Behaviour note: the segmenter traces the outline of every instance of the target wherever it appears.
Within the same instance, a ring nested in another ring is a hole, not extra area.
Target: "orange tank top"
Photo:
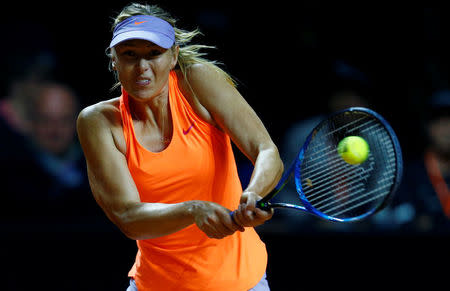
[[[227,135],[203,120],[195,113],[179,89],[177,75],[173,70],[169,77],[169,101],[173,124],[173,133],[171,141],[167,148],[158,153],[149,151],[139,144],[134,132],[133,122],[128,105],[128,95],[123,89],[120,101],[120,108],[127,151],[126,155],[129,169],[139,192],[142,202],[155,203],[176,203],[192,200],[212,201],[231,209],[237,209],[242,191],[232,150],[230,139]],[[248,290],[257,284],[265,272],[267,261],[267,254],[265,246],[253,228],[247,228],[243,233],[239,232],[220,240],[208,238],[194,223],[193,224],[175,233],[157,238],[137,241],[138,250],[135,262],[128,275],[135,279],[139,291],[154,290],[212,290],[216,291],[227,290]]]

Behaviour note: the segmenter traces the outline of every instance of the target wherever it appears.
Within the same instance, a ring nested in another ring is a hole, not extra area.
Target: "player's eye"
[[[160,55],[163,53],[161,50],[157,49],[153,49],[148,53],[148,57],[152,58]]]
[[[130,50],[126,50],[122,52],[122,55],[128,57],[135,57],[136,55],[136,53],[134,51]]]

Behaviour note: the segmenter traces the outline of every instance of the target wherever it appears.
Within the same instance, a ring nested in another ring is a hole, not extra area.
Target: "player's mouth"
[[[146,78],[138,78],[136,82],[137,85],[140,86],[146,86],[150,84],[150,79]]]

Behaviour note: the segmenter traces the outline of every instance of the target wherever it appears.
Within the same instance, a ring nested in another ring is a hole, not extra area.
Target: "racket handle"
[[[261,209],[265,211],[269,211],[271,209],[270,204],[269,202],[265,201],[264,202],[264,198],[256,202],[256,207]]]
[[[264,197],[258,201],[256,203],[256,207],[260,208],[261,209],[266,211],[271,209],[270,204],[268,201],[272,198],[278,193],[280,189],[274,189]]]

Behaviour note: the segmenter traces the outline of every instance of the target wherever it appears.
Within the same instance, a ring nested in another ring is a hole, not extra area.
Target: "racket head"
[[[388,204],[399,185],[401,180],[403,169],[402,153],[398,139],[394,131],[387,121],[380,115],[372,110],[361,107],[352,107],[335,113],[324,120],[312,130],[299,153],[293,169],[297,191],[306,210],[318,216],[331,221],[348,222],[360,220],[376,213]],[[369,145],[370,151],[367,160],[358,165],[350,165],[343,160],[337,151],[337,144],[344,138],[351,135],[363,137]]]

